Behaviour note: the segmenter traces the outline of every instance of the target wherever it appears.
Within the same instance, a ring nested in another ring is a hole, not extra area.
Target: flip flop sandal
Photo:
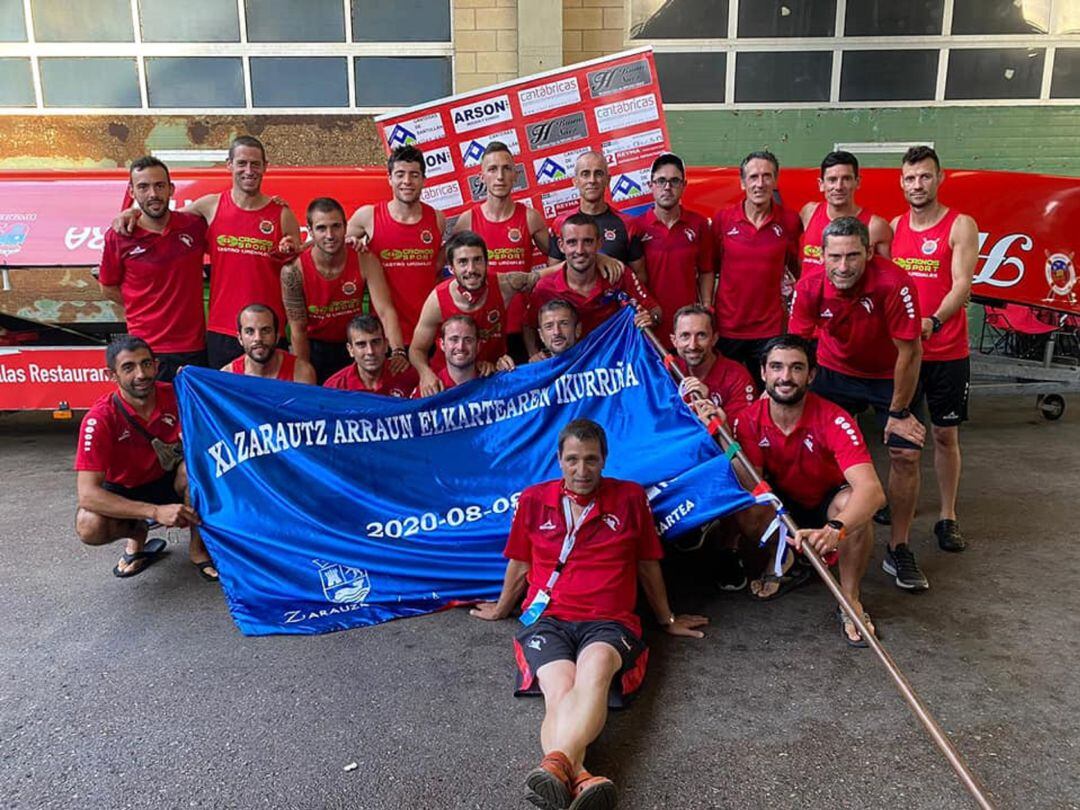
[[[141,551],[129,554],[125,552],[122,556],[122,562],[129,565],[140,560],[145,561],[141,566],[125,571],[121,570],[119,563],[113,568],[112,573],[119,578],[125,578],[137,575],[143,572],[161,557],[166,548],[166,541],[160,537],[147,541]]]
[[[754,601],[766,602],[776,599],[808,582],[812,575],[812,569],[793,564],[783,576],[777,577],[773,572],[766,573],[761,579],[763,586],[768,583],[778,583],[779,587],[774,593],[768,596],[760,596],[748,590],[751,597]]]
[[[197,570],[200,577],[206,581],[211,582],[219,582],[219,576],[216,574],[211,574],[207,572],[206,568],[216,568],[212,560],[208,560],[198,563],[193,563]]]
[[[842,636],[849,646],[860,648],[865,648],[869,647],[869,643],[861,637],[857,640],[853,640],[848,633],[848,626],[851,626],[858,634],[858,630],[854,623],[843,610],[838,608],[837,615],[840,625]],[[869,614],[864,611],[862,617],[864,624],[870,624],[872,621]],[[875,635],[880,641],[881,635],[875,625],[874,630]]]

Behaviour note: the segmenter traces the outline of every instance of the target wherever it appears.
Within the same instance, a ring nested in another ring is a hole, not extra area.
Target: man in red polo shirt
[[[542,761],[526,778],[527,799],[541,807],[614,807],[616,786],[606,778],[589,774],[584,768],[586,748],[604,728],[610,695],[620,704],[640,686],[648,656],[635,610],[640,582],[658,623],[671,635],[700,638],[707,618],[693,615],[678,616],[671,610],[659,563],[662,551],[644,489],[637,483],[601,477],[608,453],[605,432],[596,422],[578,418],[562,429],[558,441],[558,457],[562,478],[529,487],[522,492],[504,554],[509,560],[499,601],[478,604],[470,613],[484,620],[506,619],[524,590],[522,628],[515,637],[515,652],[520,673],[518,694],[543,693],[546,713],[541,730]]]
[[[414,146],[402,146],[393,150],[387,162],[388,180],[393,195],[391,201],[359,207],[348,221],[347,236],[352,243],[365,242],[370,255],[380,264],[390,289],[391,300],[397,313],[404,345],[411,344],[415,327],[425,300],[436,284],[442,267],[442,235],[445,229],[445,219],[442,213],[421,200],[425,179],[425,163],[423,153]]]
[[[840,217],[855,217],[866,225],[870,233],[871,253],[888,258],[893,234],[888,222],[882,217],[860,207],[855,200],[855,193],[860,183],[858,159],[848,151],[834,151],[825,156],[820,166],[819,191],[824,195],[824,202],[810,202],[805,204],[799,213],[804,232],[798,246],[803,274],[821,270],[823,266],[821,243],[823,229],[832,221]]]
[[[146,340],[156,354],[160,382],[171,382],[182,365],[207,366],[206,331],[203,304],[203,260],[206,249],[206,221],[198,215],[169,211],[169,202],[175,190],[166,165],[156,158],[148,156],[135,160],[130,167],[129,191],[142,214],[129,237],[110,229],[106,232],[98,280],[104,296],[124,306],[128,333]]]
[[[824,272],[805,275],[797,283],[789,331],[806,339],[818,334],[820,367],[812,389],[856,416],[871,406],[881,424],[890,459],[888,495],[892,511],[891,536],[883,567],[896,578],[896,586],[909,590],[925,590],[929,585],[908,545],[918,487],[919,461],[926,430],[910,409],[916,395],[921,359],[921,323],[918,294],[910,277],[890,260],[870,255],[870,237],[866,225],[854,217],[840,217],[823,230]]]
[[[148,521],[171,527],[190,527],[189,557],[204,578],[216,582],[218,574],[197,531],[199,517],[189,505],[186,471],[180,449],[180,425],[176,398],[171,385],[156,381],[157,366],[151,347],[141,338],[128,335],[111,342],[106,350],[106,362],[118,389],[101,397],[83,417],[74,468],[77,472],[78,505],[75,523],[79,539],[88,545],[102,545],[125,537],[125,552],[113,571],[118,578],[137,575],[161,556],[167,545],[161,537],[147,543]]]
[[[346,218],[344,210],[338,201],[326,197],[314,199],[309,205],[306,213],[311,249],[303,249],[298,257],[284,266],[281,272],[282,294],[289,325],[292,352],[299,358],[313,364],[319,384],[350,362],[345,350],[347,325],[362,309],[365,289],[369,292],[372,306],[383,321],[392,347],[393,370],[400,373],[408,364],[396,313],[381,265],[367,253],[359,255],[347,246],[345,240]],[[281,246],[282,252],[294,252],[295,248],[287,236]]]
[[[395,372],[388,361],[387,342],[381,322],[375,315],[358,315],[351,320],[347,328],[347,351],[353,362],[328,378],[322,386],[329,388],[353,391],[363,391],[408,399],[420,381],[416,371],[410,364],[400,373]]]
[[[694,393],[721,408],[723,421],[730,422],[756,399],[757,391],[753,380],[744,365],[715,353],[714,348],[716,337],[713,329],[711,313],[701,304],[691,304],[680,308],[675,314],[671,341],[677,353],[676,364],[685,376],[679,388],[685,401],[690,402]]]
[[[973,218],[941,204],[936,194],[944,177],[936,151],[927,146],[916,146],[906,151],[901,164],[901,185],[910,210],[891,222],[895,235],[892,245],[893,260],[910,275],[918,291],[923,310],[922,326],[923,358],[920,383],[929,411],[934,447],[934,462],[940,498],[939,518],[933,530],[941,550],[958,552],[967,547],[957,521],[956,504],[961,472],[959,425],[966,420],[971,366],[966,308],[978,255],[978,228]]]
[[[486,374],[493,370],[512,370],[516,365],[508,353],[507,338],[508,328],[507,317],[512,301],[532,290],[540,276],[538,271],[497,273],[489,269],[488,248],[480,236],[469,230],[453,234],[445,246],[446,254],[453,276],[439,284],[426,300],[409,349],[409,359],[419,373],[421,394],[428,396],[442,390],[436,371],[445,365],[445,358],[438,352],[429,360],[429,354],[441,324],[453,315],[469,315],[479,327],[478,362]]]
[[[797,214],[784,208],[774,199],[779,169],[778,161],[770,151],[751,152],[740,164],[740,182],[746,197],[728,208],[717,211],[712,218],[712,234],[717,282],[714,304],[719,351],[725,356],[744,364],[756,379],[760,371],[760,350],[769,339],[783,333],[785,317],[782,289],[786,271],[798,276],[797,249],[800,226]]]
[[[241,356],[222,367],[221,371],[248,376],[310,384],[314,384],[316,377],[314,369],[311,364],[275,346],[279,329],[276,311],[260,302],[245,306],[237,316],[237,340],[242,349]]]
[[[440,386],[438,390],[445,390],[478,378],[482,376],[478,368],[479,332],[475,319],[466,314],[455,314],[446,319],[441,325],[438,349],[445,357],[445,365],[435,373]],[[417,386],[412,395],[414,399],[432,395]]]
[[[800,529],[793,543],[797,549],[806,541],[822,556],[838,550],[841,589],[872,629],[860,600],[860,584],[868,564],[873,542],[872,515],[884,502],[884,494],[865,443],[856,423],[842,408],[808,390],[816,370],[813,350],[808,342],[794,335],[772,339],[763,350],[762,369],[767,394],[733,420],[735,436],[750,462],[771,485]],[[867,646],[853,623],[840,612],[843,638],[852,646]]]
[[[286,322],[280,283],[280,259],[275,253],[283,236],[291,236],[294,244],[300,244],[299,225],[291,209],[262,192],[261,184],[268,165],[264,145],[256,138],[244,135],[233,138],[226,165],[232,176],[232,187],[227,191],[203,196],[183,208],[181,212],[199,215],[208,223],[207,238],[211,268],[207,344],[209,366],[217,368],[241,355],[233,330],[238,312],[251,301],[262,301],[273,308],[281,326]],[[114,219],[113,227],[121,233],[130,234],[141,212],[136,206]]]
[[[684,163],[676,155],[668,153],[658,157],[651,167],[651,188],[655,205],[634,222],[644,249],[644,269],[640,277],[644,285],[654,293],[663,313],[658,333],[666,342],[673,331],[673,314],[681,307],[696,303],[707,305],[712,304],[715,279],[713,263],[713,242],[707,219],[700,214],[682,207],[681,200],[686,184]]]
[[[573,304],[580,318],[582,338],[621,308],[627,298],[639,310],[635,322],[639,326],[655,326],[660,320],[661,310],[655,299],[634,273],[624,273],[614,282],[607,281],[601,274],[597,260],[600,242],[599,227],[589,215],[578,213],[563,220],[559,241],[567,258],[554,272],[539,281],[530,293],[525,334],[526,346],[531,357],[541,349],[537,334],[537,317],[540,307],[548,301],[556,298],[566,300]]]

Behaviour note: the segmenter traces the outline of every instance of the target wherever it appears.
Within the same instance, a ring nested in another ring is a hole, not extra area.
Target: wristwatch
[[[831,519],[826,522],[826,526],[835,530],[838,532],[838,542],[844,540],[846,537],[846,528],[844,523],[837,519]]]
[[[888,415],[892,419],[902,420],[907,418],[912,414],[909,408],[906,407],[899,410],[889,410]]]
[[[932,333],[935,334],[939,332],[942,329],[943,323],[936,315],[932,315],[928,317],[932,323]]]

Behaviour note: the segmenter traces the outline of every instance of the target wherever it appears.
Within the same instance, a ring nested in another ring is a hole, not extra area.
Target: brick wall
[[[626,46],[626,3],[622,0],[563,0],[563,64],[570,64],[595,58],[623,50]]]
[[[455,86],[458,93],[509,80],[518,77],[518,59],[517,0],[453,0],[453,15],[455,51]]]

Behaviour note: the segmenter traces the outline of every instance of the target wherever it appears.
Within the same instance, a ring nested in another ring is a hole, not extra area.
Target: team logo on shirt
[[[696,234],[693,229],[689,228],[685,228],[684,232],[687,239],[690,243],[694,242],[696,238]]]
[[[556,527],[554,523],[549,519],[549,520],[542,524],[537,528],[540,530],[554,530]]]
[[[739,236],[739,230],[738,226],[732,226],[726,233],[727,236]]]
[[[763,448],[767,448],[771,447],[770,441],[769,441],[768,437],[764,437],[758,442],[758,446]]]
[[[607,513],[601,516],[601,520],[606,524],[611,531],[618,531],[621,524],[617,516],[611,513]]]
[[[162,422],[171,427],[175,426],[176,422],[176,417],[171,414],[163,414],[161,418]]]
[[[612,228],[604,229],[603,239],[608,242],[615,241],[617,237],[617,233],[616,230]]]
[[[647,232],[642,234],[640,238],[641,242],[650,241],[653,239],[653,235]]]
[[[266,235],[273,233],[274,229],[274,223],[270,220],[265,220],[260,220],[259,227],[260,232]]]
[[[489,323],[494,324],[498,322],[500,318],[499,312],[496,310],[490,310],[487,315],[487,319]]]
[[[777,238],[783,238],[783,230],[782,226],[777,223],[775,223],[771,226],[773,231]]]
[[[520,242],[522,238],[522,234],[520,229],[516,227],[513,227],[507,230],[507,236],[508,240],[514,243]]]
[[[873,301],[869,297],[865,297],[860,298],[858,303],[866,310],[868,314],[872,314],[874,306]]]
[[[814,444],[812,435],[807,435],[803,441],[804,446],[812,453],[814,452]]]
[[[146,252],[146,248],[139,246],[135,246],[127,253],[126,258],[132,258],[136,256],[140,255]]]
[[[420,237],[421,241],[425,244],[431,244],[434,238],[432,233],[429,229],[425,229],[421,232]]]
[[[179,242],[180,240],[186,247],[191,248],[194,246],[194,239],[190,235],[185,233],[182,233],[178,235]]]
[[[921,252],[926,256],[933,255],[938,249],[938,241],[940,240],[924,238],[921,248]]]
[[[343,283],[341,290],[342,289],[343,294],[351,296],[357,292],[357,286],[354,282],[350,280]]]

